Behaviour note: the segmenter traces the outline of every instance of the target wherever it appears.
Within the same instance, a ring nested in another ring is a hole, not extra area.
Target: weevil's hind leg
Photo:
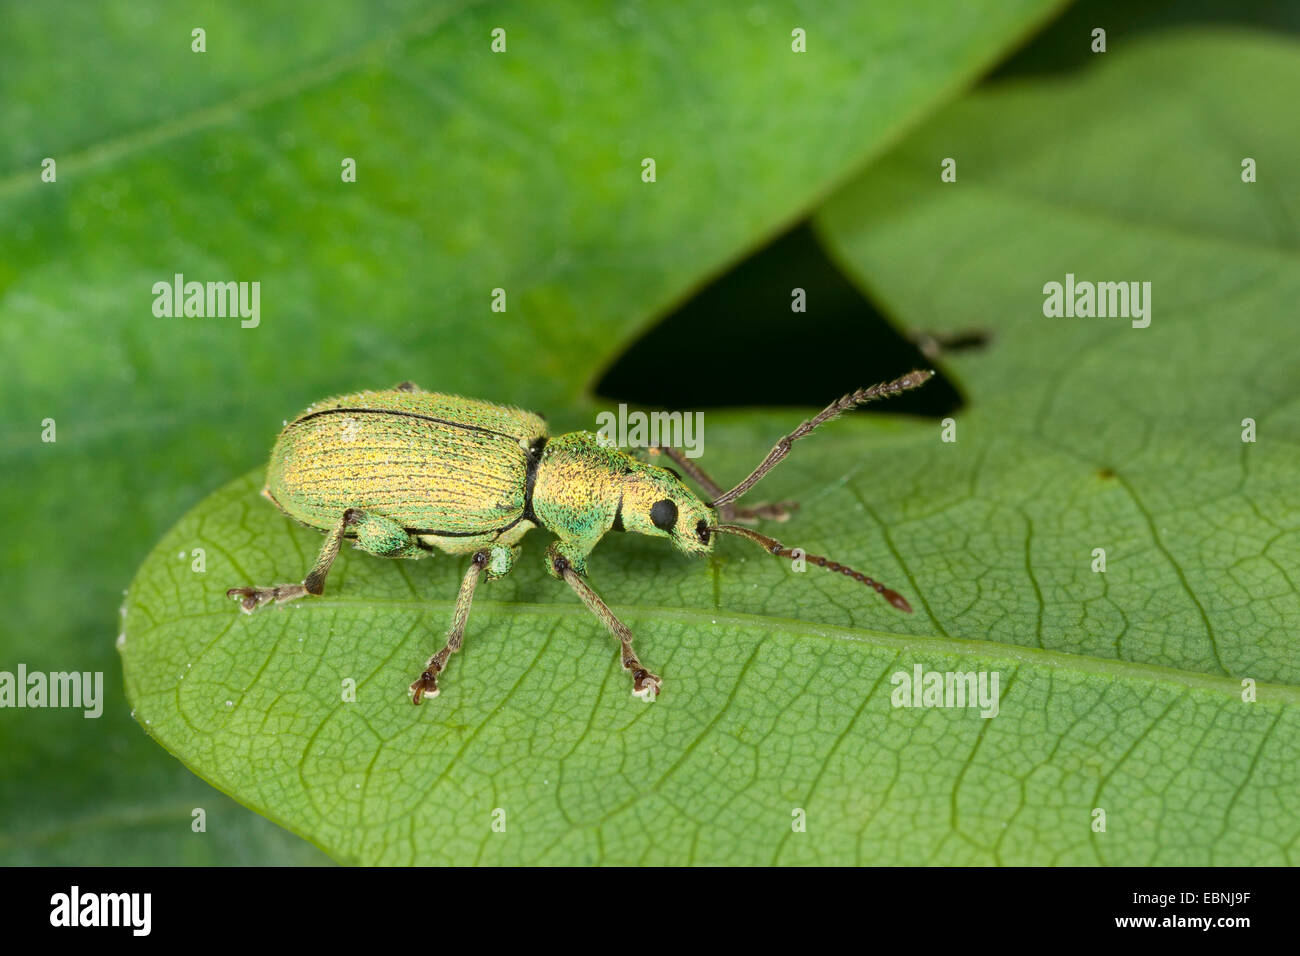
[[[734,520],[748,524],[763,519],[785,522],[799,506],[797,502],[788,500],[775,503],[763,503],[744,508],[731,504],[724,504],[718,508],[719,520],[725,522]],[[723,494],[723,489],[706,471],[678,449],[666,446],[656,446],[649,449],[651,453],[664,453],[713,500]]]
[[[426,662],[424,672],[410,686],[413,704],[418,705],[424,697],[432,698],[438,696],[437,677],[445,668],[449,657],[461,647],[474,593],[480,577],[486,573],[487,580],[494,580],[510,572],[519,551],[518,547],[508,547],[501,545],[493,545],[474,552],[457,597],[452,624],[448,632],[446,645]]]
[[[551,574],[565,581],[585,604],[602,622],[621,645],[621,661],[623,668],[631,674],[633,681],[633,695],[652,702],[661,690],[662,679],[644,668],[633,649],[631,632],[614,614],[598,595],[582,578],[578,569],[584,566],[566,556],[561,545],[553,543],[547,551],[548,566]]]
[[[323,594],[324,581],[337,555],[343,538],[348,528],[355,520],[354,509],[348,509],[343,514],[338,525],[328,534],[315,565],[300,584],[285,584],[268,587],[253,587],[249,586],[232,588],[227,591],[227,596],[240,601],[240,609],[248,614],[271,602],[280,604],[310,595]]]
[[[345,509],[338,524],[328,535],[315,565],[300,584],[284,584],[267,587],[254,587],[250,586],[231,588],[226,592],[228,597],[239,600],[241,610],[248,614],[269,603],[281,604],[310,595],[323,594],[325,579],[339,551],[343,539],[349,534],[355,535],[358,547],[372,554],[384,557],[414,557],[423,554],[418,545],[397,522],[353,508]]]

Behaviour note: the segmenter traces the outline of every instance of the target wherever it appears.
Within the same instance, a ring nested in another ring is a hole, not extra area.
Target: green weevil
[[[711,553],[717,533],[744,536],[779,557],[796,558],[845,574],[874,589],[894,607],[910,614],[911,608],[900,594],[845,565],[798,551],[735,521],[784,520],[796,506],[792,501],[740,509],[734,504],[788,454],[792,443],[852,407],[923,385],[934,373],[915,370],[899,379],[847,394],[783,438],[745,480],[726,492],[693,461],[671,446],[646,450],[672,459],[710,498],[700,498],[674,469],[642,460],[584,431],[549,438],[544,418],[519,409],[420,389],[406,381],[392,390],[355,393],[316,403],[286,425],[274,445],[262,494],[290,518],[327,534],[318,560],[300,584],[235,588],[227,592],[245,612],[323,592],[326,576],[345,538],[370,555],[417,559],[434,551],[472,555],[457,597],[445,646],[431,657],[410,689],[413,704],[439,693],[437,678],[461,643],[478,579],[496,580],[510,572],[518,556],[520,538],[538,526],[556,535],[546,552],[547,573],[567,584],[620,642],[622,667],[632,675],[633,695],[652,701],[661,689],[661,679],[643,666],[632,648],[632,634],[587,582],[587,557],[607,531],[628,531],[667,539],[688,556]]]

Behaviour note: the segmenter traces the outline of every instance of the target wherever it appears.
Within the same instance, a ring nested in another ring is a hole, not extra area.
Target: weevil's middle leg
[[[547,557],[551,573],[565,581],[585,604],[602,622],[621,645],[621,661],[623,668],[631,674],[633,681],[633,695],[649,701],[654,700],[660,691],[662,683],[660,678],[643,667],[632,647],[632,633],[614,614],[593,589],[586,583],[557,543],[553,543],[548,550]]]
[[[733,504],[724,504],[718,508],[719,520],[725,522],[735,520],[744,523],[755,523],[761,519],[783,522],[788,520],[792,512],[800,507],[794,500],[774,503],[762,503],[749,507],[738,507]],[[664,453],[689,477],[704,490],[711,500],[720,496],[725,492],[705,470],[676,448],[668,446],[655,446],[649,449],[651,454]]]
[[[462,582],[456,601],[452,624],[445,646],[428,660],[421,675],[410,686],[413,704],[418,705],[424,697],[436,697],[439,693],[436,676],[445,668],[449,656],[460,648],[474,593],[480,576],[489,563],[489,553],[487,549],[480,549],[473,556]]]
[[[424,697],[432,698],[438,696],[437,677],[445,668],[449,657],[461,647],[474,593],[480,578],[484,573],[489,581],[505,575],[510,571],[518,554],[518,548],[495,544],[481,549],[474,553],[459,590],[452,621],[444,647],[429,659],[422,674],[410,686],[413,704],[418,705]]]

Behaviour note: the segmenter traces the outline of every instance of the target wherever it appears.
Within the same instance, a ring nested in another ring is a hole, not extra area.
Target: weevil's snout
[[[715,512],[679,480],[675,478],[678,487],[671,489],[671,497],[657,503],[654,507],[662,507],[667,511],[671,510],[672,521],[660,526],[669,532],[675,546],[685,553],[692,555],[706,554],[712,552],[713,528],[717,524]]]
[[[716,523],[716,519],[712,512],[692,497],[682,509],[673,532],[674,541],[678,548],[687,554],[707,554],[713,550],[713,527]]]
[[[688,554],[704,554],[712,551],[714,516],[692,493],[663,498],[653,504],[650,513],[651,522],[658,529],[667,533],[677,548]]]
[[[712,531],[717,515],[674,474],[668,470],[648,466],[624,480],[622,487],[622,507],[621,518],[626,530],[656,536],[667,536],[679,550],[692,555],[712,552],[713,536]]]

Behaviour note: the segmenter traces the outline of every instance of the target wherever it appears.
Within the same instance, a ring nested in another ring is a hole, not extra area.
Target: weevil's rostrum
[[[708,496],[700,497],[676,471],[602,444],[591,431],[551,437],[539,415],[478,400],[424,391],[406,382],[393,390],[362,392],[314,404],[285,426],[273,449],[263,494],[288,516],[327,535],[318,560],[301,583],[229,589],[244,611],[323,593],[325,579],[343,540],[380,557],[417,558],[437,551],[472,555],[457,598],[446,645],[430,658],[410,689],[413,703],[439,694],[437,678],[461,643],[479,577],[494,580],[510,572],[518,556],[520,538],[537,526],[556,536],[544,555],[548,574],[566,583],[621,643],[622,666],[632,675],[634,695],[653,700],[662,687],[661,679],[643,667],[632,648],[632,635],[587,582],[587,557],[608,531],[625,531],[666,538],[687,555],[710,553],[719,532],[748,538],[778,557],[793,557],[792,549],[746,525],[762,519],[784,520],[796,505],[788,502],[741,508],[734,504],[788,454],[792,443],[854,406],[922,385],[933,373],[916,370],[896,380],[848,394],[780,440],[747,479],[725,492],[704,470],[672,448],[650,449],[673,460]],[[873,588],[898,610],[911,611],[904,598],[866,575],[831,560],[808,553],[806,561],[851,577]]]

